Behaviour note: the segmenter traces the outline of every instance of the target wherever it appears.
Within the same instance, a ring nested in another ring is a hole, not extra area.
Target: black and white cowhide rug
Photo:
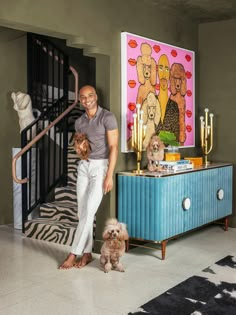
[[[137,310],[128,314],[138,314],[142,315],[147,314],[174,315],[236,315],[236,256],[226,256],[226,257],[218,261],[213,265],[203,270],[197,275],[191,277],[157,297],[143,305]]]

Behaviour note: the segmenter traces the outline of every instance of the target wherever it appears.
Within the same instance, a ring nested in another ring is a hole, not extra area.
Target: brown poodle
[[[74,146],[74,148],[76,152],[81,160],[88,160],[89,155],[91,151],[88,139],[86,135],[82,133],[75,133],[73,140]]]
[[[185,116],[186,105],[185,96],[187,88],[186,82],[185,71],[185,70],[182,64],[177,63],[173,63],[171,67],[170,74],[170,88],[171,92],[170,99],[174,101],[178,104],[179,114],[179,139],[180,145],[184,145],[186,138]]]
[[[129,238],[127,229],[125,224],[117,221],[119,220],[112,218],[107,220],[105,226],[104,230],[103,235],[104,242],[101,249],[100,264],[105,273],[108,273],[112,269],[122,272],[124,272],[124,269],[120,261],[120,257],[125,253],[125,241]]]
[[[142,107],[143,115],[143,124],[147,126],[146,130],[146,134],[143,142],[143,146],[145,149],[148,145],[152,135],[155,133],[156,127],[159,124],[161,115],[160,103],[159,103],[158,99],[153,92],[149,92],[146,98],[143,103]]]
[[[147,148],[148,167],[148,170],[151,171],[159,171],[163,168],[158,163],[164,159],[164,150],[165,146],[164,144],[157,135],[153,135],[150,140],[149,144]]]
[[[141,51],[142,55],[137,58],[137,66],[136,64],[137,70],[138,80],[140,84],[138,91],[136,102],[137,103],[142,105],[143,102],[149,92],[151,92],[155,93],[156,79],[157,73],[156,66],[156,62],[152,56],[151,58],[152,50],[152,49],[150,45],[146,43],[142,43],[141,47]]]

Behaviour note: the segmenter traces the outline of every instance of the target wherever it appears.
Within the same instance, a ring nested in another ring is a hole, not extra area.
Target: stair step
[[[67,174],[67,186],[75,187],[76,186],[77,178],[77,171],[75,172],[71,172]]]
[[[68,160],[67,169],[68,173],[72,172],[73,173],[77,173],[77,168],[79,160],[78,158],[75,158]]]
[[[55,188],[55,194],[54,192],[55,201],[66,202],[70,202],[74,204],[75,205],[77,205],[77,198],[76,189],[75,187],[67,186],[65,187],[59,187]]]
[[[79,158],[76,152],[75,151],[73,146],[69,146],[68,148],[67,155],[68,165],[77,165]]]
[[[69,162],[72,164],[68,164],[68,168],[66,169],[68,169],[68,173],[77,173],[78,162],[79,160],[77,159],[73,159],[75,160]]]
[[[68,165],[67,170],[67,185],[70,186],[74,186],[76,185],[77,177],[77,171],[78,163],[79,159],[77,154],[74,149],[73,146],[69,146],[68,148],[67,157],[67,161]]]
[[[76,223],[78,222],[77,211],[77,205],[73,203],[69,202],[65,202],[56,201],[49,203],[45,203],[41,205],[40,206],[39,212],[40,218],[42,218],[55,221],[60,221],[66,223]]]
[[[48,220],[46,219],[34,219],[36,220],[31,220],[26,222],[25,225],[25,235],[30,238],[51,242],[64,245],[68,245],[71,246],[73,241],[77,225],[78,224],[72,223],[68,223]]]

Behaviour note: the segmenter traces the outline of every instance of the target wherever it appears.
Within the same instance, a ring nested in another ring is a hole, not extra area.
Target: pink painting
[[[147,134],[144,140],[144,149],[153,133],[158,134],[161,130],[165,130],[173,132],[180,144],[180,147],[192,147],[195,145],[194,106],[195,95],[194,90],[194,52],[186,49],[181,48],[126,32],[122,32],[121,34],[122,98],[122,121],[121,152],[127,152],[132,151],[131,144],[131,131],[133,124],[133,115],[136,111],[136,104],[140,104],[145,118],[144,123],[147,127]]]

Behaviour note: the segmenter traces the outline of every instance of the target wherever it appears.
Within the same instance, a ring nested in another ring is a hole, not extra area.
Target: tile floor
[[[121,258],[126,270],[125,274],[113,271],[107,274],[103,273],[99,268],[99,255],[94,254],[94,261],[82,270],[74,269],[63,271],[57,269],[58,264],[63,261],[69,250],[69,247],[25,238],[19,230],[15,230],[10,226],[0,226],[0,314],[9,315],[15,314],[20,315],[65,315],[69,314],[90,315],[124,315],[136,309],[141,305],[182,281],[227,255],[236,253],[236,229],[231,229],[227,232],[223,231],[221,226],[213,225],[187,234],[169,242],[167,246],[166,260],[160,260],[161,252],[155,249],[137,248],[131,250]]]

